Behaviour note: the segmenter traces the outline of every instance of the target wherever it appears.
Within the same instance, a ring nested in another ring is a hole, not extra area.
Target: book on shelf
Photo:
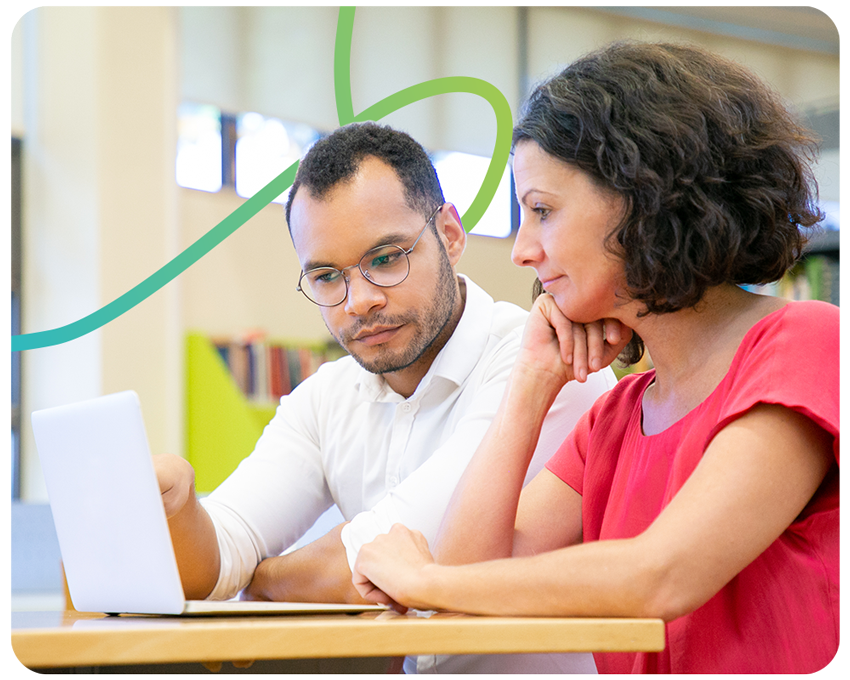
[[[840,266],[838,258],[827,254],[811,254],[798,263],[779,281],[758,286],[748,285],[743,287],[753,292],[781,297],[793,300],[821,300],[839,306],[839,280]]]
[[[271,403],[290,393],[298,384],[315,372],[323,362],[337,358],[340,354],[331,343],[305,343],[269,340],[263,333],[254,332],[237,337],[213,337],[211,341],[240,390],[250,401],[258,403]]]

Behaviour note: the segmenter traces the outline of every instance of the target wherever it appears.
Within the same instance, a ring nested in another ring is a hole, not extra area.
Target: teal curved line
[[[468,77],[450,77],[437,79],[409,87],[385,98],[354,117],[351,92],[350,59],[355,7],[341,7],[339,11],[334,60],[335,95],[340,126],[354,121],[377,120],[409,104],[438,94],[469,93],[484,97],[491,105],[497,118],[497,137],[492,158],[483,182],[473,202],[462,218],[467,232],[473,229],[492,201],[510,154],[512,115],[507,101],[500,91],[487,81]],[[101,327],[131,309],[171,281],[219,244],[292,185],[298,165],[296,161],[233,212],[168,263],[126,293],[95,312],[67,325],[50,330],[11,336],[11,352],[42,348],[60,344],[76,339]]]
[[[497,190],[510,155],[512,132],[512,115],[509,104],[503,94],[489,82],[472,77],[455,76],[436,79],[415,85],[393,94],[371,106],[355,117],[355,121],[378,120],[406,105],[438,94],[459,93],[468,93],[480,96],[489,102],[496,115],[497,125],[497,133],[493,154],[482,184],[472,203],[462,217],[464,228],[467,232],[474,228],[489,206]]]
[[[12,352],[58,345],[76,339],[105,325],[141,302],[164,286],[209,252],[292,185],[298,165],[297,160],[228,216],[164,266],[130,290],[90,315],[62,327],[44,331],[12,336]]]
[[[494,197],[510,155],[513,122],[509,103],[499,89],[486,81],[475,78],[458,76],[435,79],[409,87],[389,96],[355,116],[353,112],[350,71],[351,50],[355,7],[341,7],[339,11],[335,46],[334,67],[335,97],[340,126],[356,121],[378,120],[407,105],[438,94],[461,93],[475,94],[487,100],[496,115],[497,133],[493,154],[482,184],[472,203],[462,217],[464,228],[468,233],[476,226]]]

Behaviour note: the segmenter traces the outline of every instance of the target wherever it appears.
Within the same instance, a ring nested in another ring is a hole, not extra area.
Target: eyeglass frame
[[[296,289],[300,292],[312,303],[322,307],[334,307],[344,303],[349,293],[350,280],[346,273],[350,269],[357,267],[366,281],[378,287],[387,288],[398,286],[406,280],[410,273],[410,265],[409,256],[424,234],[430,224],[445,204],[445,203],[438,206],[428,219],[414,242],[408,250],[394,243],[383,244],[370,249],[363,254],[357,263],[341,269],[327,266],[315,267],[306,272],[302,271]],[[391,284],[381,284],[375,281],[362,269],[361,264],[368,254],[387,247],[397,247],[408,260],[408,270],[404,277],[398,282]],[[310,298],[302,287],[301,282],[306,275],[321,269],[334,270],[341,274],[345,287],[345,294],[339,302],[332,304],[322,304]]]

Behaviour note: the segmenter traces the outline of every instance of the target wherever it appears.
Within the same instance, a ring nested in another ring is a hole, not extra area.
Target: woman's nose
[[[531,232],[535,231],[523,220],[517,233],[511,255],[512,262],[518,266],[533,266],[542,259],[542,249],[536,235]]]

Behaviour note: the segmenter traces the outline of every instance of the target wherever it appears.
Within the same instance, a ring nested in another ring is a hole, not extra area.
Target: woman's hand
[[[388,534],[380,535],[360,549],[352,574],[352,581],[360,596],[369,601],[387,605],[404,614],[408,608],[428,609],[432,607],[419,598],[426,570],[434,565],[434,560],[425,538],[420,532],[411,530],[400,524],[394,524]]]
[[[516,363],[532,375],[541,373],[554,379],[560,386],[571,380],[585,382],[589,373],[597,372],[612,363],[631,339],[632,331],[616,319],[607,319],[585,324],[575,323],[563,315],[551,295],[542,294],[535,301],[526,325],[521,348]]]

